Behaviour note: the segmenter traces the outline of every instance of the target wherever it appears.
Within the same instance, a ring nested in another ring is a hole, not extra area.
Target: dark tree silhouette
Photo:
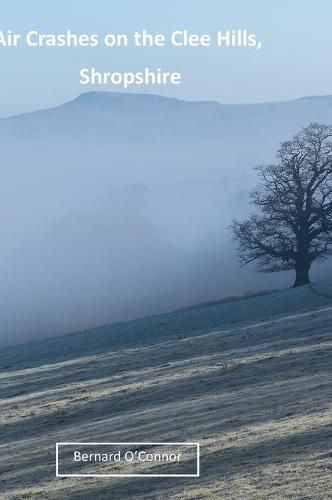
[[[312,262],[324,259],[332,253],[332,126],[312,124],[300,132],[290,141],[281,144],[277,154],[278,163],[266,166],[257,167],[259,182],[257,189],[251,193],[251,203],[259,210],[244,221],[234,221],[232,227],[234,238],[239,243],[239,253],[242,265],[255,261],[260,272],[275,272],[283,270],[296,270],[295,287],[310,283],[309,272]]]

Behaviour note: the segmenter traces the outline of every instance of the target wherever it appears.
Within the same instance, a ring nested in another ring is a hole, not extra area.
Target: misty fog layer
[[[288,139],[301,127],[312,121],[332,123],[332,97],[301,99],[285,103],[241,106],[223,106],[217,103],[187,102],[153,96],[104,93],[88,93],[58,108],[0,120],[1,165],[0,206],[1,227],[0,266],[0,322],[1,344],[63,333],[165,311],[249,290],[272,288],[291,284],[292,274],[264,275],[255,272],[254,266],[240,269],[228,226],[234,218],[248,215],[248,193],[255,184],[254,165],[273,161],[279,142]],[[314,268],[313,276],[328,276],[331,265]]]

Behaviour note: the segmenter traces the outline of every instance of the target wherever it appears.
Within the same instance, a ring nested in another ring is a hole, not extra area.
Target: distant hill
[[[101,138],[110,140],[167,139],[185,138],[190,141],[193,135],[206,139],[219,137],[219,141],[233,143],[240,139],[252,138],[257,145],[264,137],[269,144],[278,142],[310,122],[314,121],[330,123],[332,119],[332,96],[320,96],[306,97],[290,101],[255,104],[226,105],[213,101],[187,101],[155,95],[105,92],[88,92],[80,95],[75,99],[57,107],[1,119],[0,124],[1,133],[7,136],[20,132],[29,137],[39,132],[44,137],[50,134],[65,135],[69,132],[78,138],[80,134],[100,134]]]

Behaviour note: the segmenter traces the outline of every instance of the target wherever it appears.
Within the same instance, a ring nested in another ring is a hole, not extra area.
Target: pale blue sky
[[[180,0],[159,1],[155,0],[95,0],[60,0],[49,2],[42,0],[30,0],[26,2],[12,0],[2,2],[0,30],[11,29],[20,33],[35,29],[41,32],[62,32],[67,29],[77,32],[133,32],[144,28],[153,32],[163,32],[167,34],[176,29],[187,29],[195,32],[212,34],[218,30],[245,28],[255,32],[264,45],[260,51],[234,49],[225,51],[217,48],[201,49],[175,49],[170,47],[155,49],[85,49],[59,49],[0,48],[1,62],[0,117],[59,104],[89,89],[79,85],[79,68],[93,66],[102,71],[134,71],[146,67],[155,68],[159,66],[166,70],[181,71],[184,80],[180,87],[154,88],[132,88],[131,91],[151,92],[188,99],[211,99],[226,103],[253,102],[290,99],[307,95],[332,94],[332,0]]]

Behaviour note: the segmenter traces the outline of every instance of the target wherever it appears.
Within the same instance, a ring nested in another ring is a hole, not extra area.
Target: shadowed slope
[[[1,444],[0,452],[1,484],[5,498],[98,498],[168,498],[187,499],[224,497],[233,499],[248,498],[327,498],[332,486],[330,481],[331,419],[332,300],[313,294],[311,308],[307,289],[288,291],[220,306],[209,307],[198,311],[199,316],[215,318],[214,328],[202,326],[191,335],[187,321],[197,310],[179,312],[165,316],[170,328],[182,318],[181,326],[187,325],[180,334],[159,334],[154,331],[156,318],[146,319],[146,325],[150,324],[150,335],[132,342],[124,324],[124,337],[122,346],[119,337],[112,347],[112,333],[109,331],[109,348],[94,354],[91,342],[84,355],[73,352],[66,360],[59,354],[45,364],[20,361],[18,368],[1,371]],[[197,479],[165,479],[156,481],[151,478],[99,480],[56,479],[54,475],[54,451],[55,441],[201,441],[201,477]],[[327,295],[330,283],[315,286],[322,294]],[[53,340],[60,347],[69,336]],[[99,330],[90,333],[98,345]],[[12,359],[20,351],[18,347],[12,350]],[[221,327],[217,329],[218,314]]]

